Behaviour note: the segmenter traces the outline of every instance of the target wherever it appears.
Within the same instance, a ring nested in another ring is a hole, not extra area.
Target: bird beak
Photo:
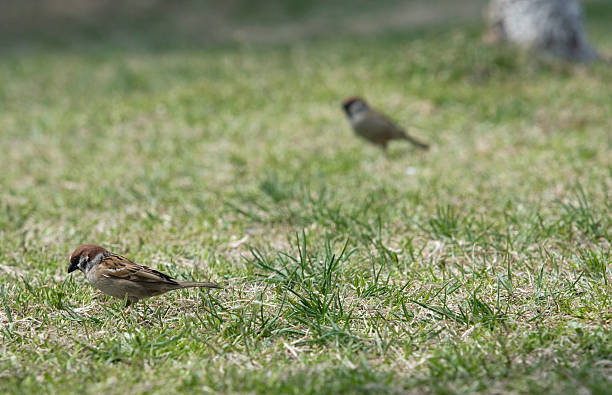
[[[78,263],[71,263],[68,268],[68,273],[70,273],[78,269]]]

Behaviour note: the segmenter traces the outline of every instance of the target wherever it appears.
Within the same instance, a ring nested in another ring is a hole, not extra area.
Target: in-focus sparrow
[[[165,274],[145,266],[137,264],[122,256],[113,253],[97,245],[87,244],[80,246],[73,252],[68,269],[68,274],[78,269],[82,271],[90,282],[102,292],[113,297],[127,300],[127,307],[139,300],[159,295],[172,290],[195,287],[221,288],[218,284],[207,282],[201,282],[179,281]]]
[[[343,103],[343,108],[354,131],[357,135],[379,146],[386,151],[387,145],[390,140],[407,140],[416,146],[422,149],[428,149],[429,146],[406,134],[406,132],[385,115],[372,109],[368,105],[363,99],[356,97],[347,98]]]

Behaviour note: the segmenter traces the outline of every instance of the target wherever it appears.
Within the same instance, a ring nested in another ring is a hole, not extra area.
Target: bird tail
[[[428,150],[429,149],[429,145],[418,140],[412,137],[405,133],[404,132],[403,137],[404,139],[409,141],[410,142],[414,145],[424,150]]]
[[[180,281],[179,283],[182,289],[183,288],[201,287],[208,288],[213,288],[218,289],[223,288],[219,285],[211,282],[196,282],[184,281]]]

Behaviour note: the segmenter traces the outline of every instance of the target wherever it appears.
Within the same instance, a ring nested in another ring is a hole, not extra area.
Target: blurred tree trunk
[[[487,17],[489,25],[488,42],[510,42],[527,48],[575,62],[589,62],[598,58],[596,51],[589,45],[584,27],[582,9],[580,3],[576,0],[490,0]]]

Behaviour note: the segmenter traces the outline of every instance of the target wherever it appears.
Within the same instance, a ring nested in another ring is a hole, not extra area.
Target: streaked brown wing
[[[122,279],[135,282],[157,283],[161,282],[179,286],[178,282],[171,277],[165,274],[145,266],[137,264],[122,256],[114,254],[111,254],[103,259],[98,266],[103,270],[102,276],[110,278]]]

